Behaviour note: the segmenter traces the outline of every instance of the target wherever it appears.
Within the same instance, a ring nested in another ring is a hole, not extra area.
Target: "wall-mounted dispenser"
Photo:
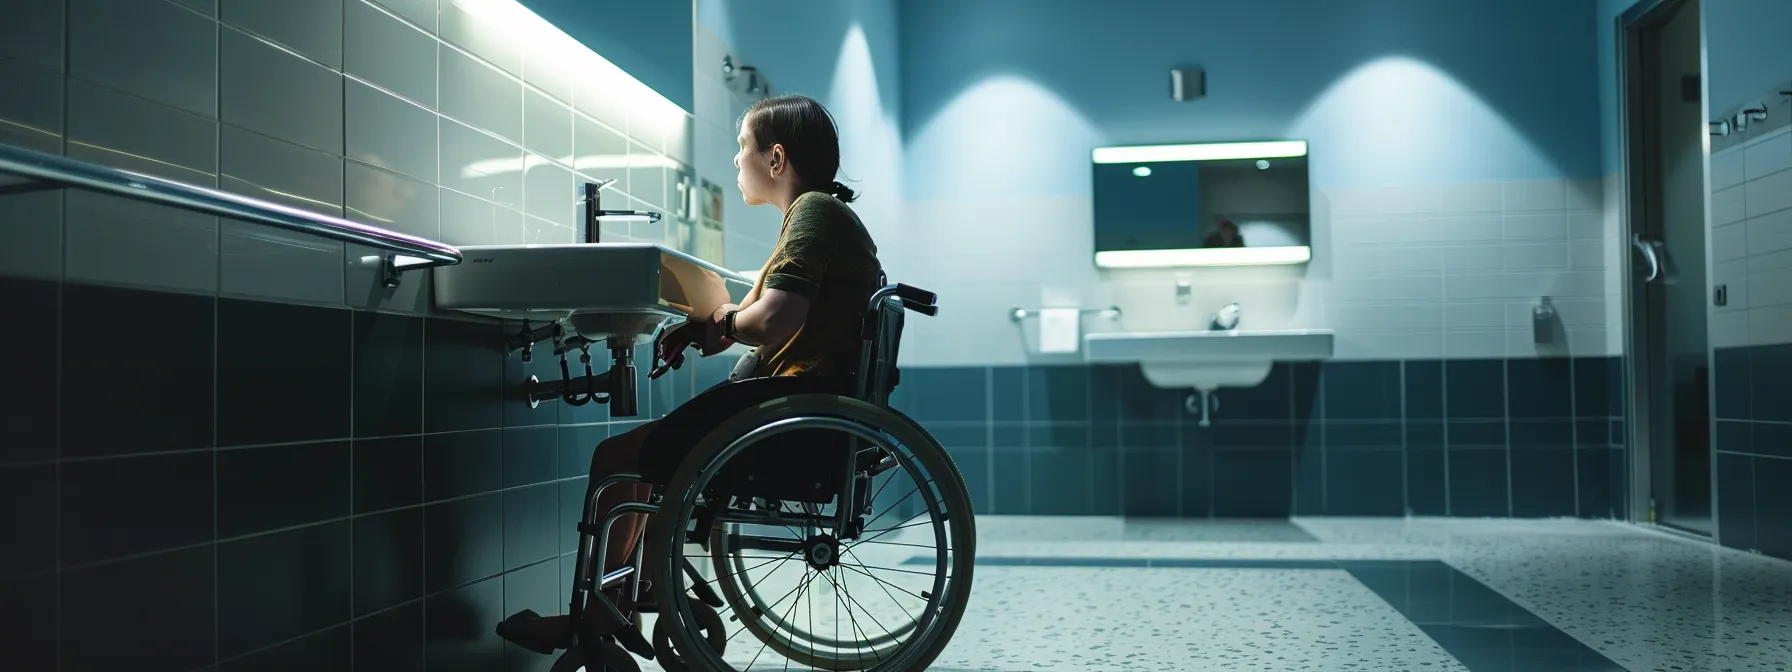
[[[1549,296],[1543,296],[1538,304],[1532,308],[1534,344],[1551,344],[1556,342],[1556,338],[1561,326],[1560,316]]]
[[[1173,100],[1181,102],[1201,98],[1205,96],[1205,79],[1204,70],[1197,68],[1181,68],[1171,70],[1171,95]]]

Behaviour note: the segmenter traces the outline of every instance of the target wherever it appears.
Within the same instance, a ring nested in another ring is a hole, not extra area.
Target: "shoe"
[[[505,640],[539,654],[552,655],[556,650],[570,648],[573,638],[570,618],[565,616],[543,617],[529,609],[525,609],[507,618],[496,627],[496,633]]]

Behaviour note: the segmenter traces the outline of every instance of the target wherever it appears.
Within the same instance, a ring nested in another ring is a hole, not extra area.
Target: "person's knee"
[[[641,440],[647,428],[643,426],[601,441],[594,449],[591,460],[591,472],[594,477],[618,473],[638,472]]]

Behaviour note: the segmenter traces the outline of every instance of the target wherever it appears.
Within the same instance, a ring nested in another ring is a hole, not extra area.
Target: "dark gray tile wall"
[[[1785,486],[1792,483],[1792,384],[1792,344],[1716,349],[1714,358],[1719,542],[1726,546],[1792,559],[1792,490]]]
[[[18,670],[161,669],[544,669],[552,660],[502,644],[491,631],[503,615],[525,608],[552,614],[564,610],[578,515],[593,448],[601,439],[665,412],[725,376],[732,362],[704,359],[651,383],[641,365],[641,416],[611,418],[605,406],[528,405],[519,396],[528,373],[558,376],[558,363],[538,350],[533,364],[501,351],[506,325],[0,276],[0,290],[27,329],[0,330],[0,498],[10,512],[0,543],[0,658]]]
[[[893,402],[921,422],[953,452],[981,513],[1006,514],[1105,515],[1200,517],[1277,517],[1291,515],[1613,517],[1624,499],[1624,454],[1614,360],[1602,357],[1565,359],[1363,361],[1278,365],[1257,388],[1221,389],[1210,427],[1184,409],[1188,392],[1153,388],[1134,366],[1078,366],[919,368],[908,369]]]

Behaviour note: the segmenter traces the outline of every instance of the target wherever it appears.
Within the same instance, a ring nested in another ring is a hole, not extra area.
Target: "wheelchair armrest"
[[[937,315],[939,309],[937,305],[926,304],[904,298],[901,300],[904,308],[929,316],[933,316]]]
[[[898,283],[895,287],[895,294],[906,302],[918,303],[927,306],[937,305],[938,296],[933,292],[906,284]]]

